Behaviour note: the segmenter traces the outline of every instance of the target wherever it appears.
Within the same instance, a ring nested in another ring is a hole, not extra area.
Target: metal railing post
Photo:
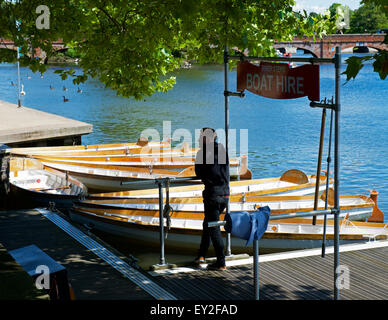
[[[254,257],[253,255],[254,273],[254,290],[255,300],[259,300],[259,240],[254,240],[253,245],[253,249]]]
[[[229,54],[228,47],[226,44],[224,51],[224,85],[225,113],[225,146],[227,156],[229,153],[229,139],[228,135],[229,125],[229,98],[228,94],[226,94],[228,91],[228,78],[229,58]],[[226,256],[230,256],[231,254],[231,237],[230,233],[226,233]],[[226,209],[226,210],[227,215],[230,211],[230,202],[228,197],[228,199]],[[228,176],[228,188],[229,190],[230,181],[229,170],[229,166],[227,166]]]
[[[312,217],[318,215],[322,215],[332,214],[336,215],[336,209],[326,209],[324,210],[316,210],[301,212],[289,213],[273,215],[269,216],[269,220],[273,220],[286,219],[298,217]],[[253,267],[254,289],[254,294],[255,300],[259,300],[259,240],[253,240]],[[225,221],[216,221],[208,222],[208,227],[213,227],[224,226],[228,223],[224,220]]]
[[[334,148],[334,207],[335,211],[334,216],[334,299],[339,301],[339,289],[337,285],[338,278],[339,276],[338,272],[339,262],[339,216],[340,212],[339,185],[339,170],[340,166],[339,161],[339,132],[340,104],[340,76],[341,58],[340,47],[336,47],[335,60],[335,125]]]
[[[160,265],[165,265],[164,243],[164,227],[163,208],[163,180],[157,180],[159,191],[159,214],[160,234]]]

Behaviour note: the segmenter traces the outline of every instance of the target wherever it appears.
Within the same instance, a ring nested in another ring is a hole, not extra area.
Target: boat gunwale
[[[105,215],[101,215],[90,213],[86,211],[78,210],[73,210],[73,212],[89,218],[92,217],[104,222],[111,223],[120,226],[126,227],[130,226],[138,229],[145,230],[152,232],[159,232],[160,226],[155,224],[146,223],[129,218],[114,217]],[[314,233],[290,233],[274,232],[266,231],[263,235],[262,239],[296,239],[301,240],[305,238],[312,239],[322,239],[322,234]],[[172,226],[169,230],[169,233],[181,234],[186,235],[202,235],[202,228],[198,229],[189,229],[181,227]],[[340,233],[340,239],[366,239],[365,235]],[[326,236],[327,240],[334,240],[334,235],[329,232]],[[375,239],[387,239],[388,235],[377,235]],[[220,229],[224,234],[225,232],[224,228]]]

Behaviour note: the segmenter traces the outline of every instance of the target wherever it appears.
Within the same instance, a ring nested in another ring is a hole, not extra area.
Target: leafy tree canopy
[[[347,33],[374,33],[383,28],[388,28],[388,15],[384,14],[383,10],[373,3],[367,2],[359,8],[353,11],[352,12],[350,20],[350,28]]]
[[[353,12],[351,19],[351,31],[360,33],[369,32],[375,32],[380,28],[384,27],[388,21],[388,5],[387,0],[363,0],[361,7]],[[381,50],[372,56],[365,56],[361,57],[353,56],[346,60],[347,66],[345,73],[348,81],[355,78],[364,65],[365,61],[373,61],[373,67],[375,72],[377,72],[382,80],[386,79],[388,72],[388,50]],[[386,34],[383,42],[388,45],[388,34]]]
[[[37,15],[36,8],[42,4],[41,0],[0,1],[0,38],[14,40],[23,55],[20,62],[34,71],[44,72],[48,67],[30,56],[31,48],[40,48],[50,57],[55,53],[51,42],[61,39],[83,57],[79,65],[84,73],[75,76],[74,70],[61,71],[62,79],[72,75],[75,84],[85,81],[89,77],[95,77],[122,96],[140,98],[151,95],[157,91],[168,91],[176,81],[169,73],[179,67],[183,57],[196,60],[201,63],[214,62],[222,62],[224,45],[234,48],[247,49],[250,55],[274,55],[273,41],[290,41],[295,36],[321,36],[332,33],[334,25],[325,15],[309,15],[305,12],[296,12],[292,10],[294,0],[114,0],[44,0],[50,11],[50,29],[37,29],[36,24]],[[5,50],[0,50],[0,62],[14,62],[16,57]]]

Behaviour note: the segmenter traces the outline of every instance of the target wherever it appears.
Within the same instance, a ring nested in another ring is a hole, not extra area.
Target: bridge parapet
[[[322,58],[333,58],[335,51],[335,47],[338,46],[343,50],[344,49],[362,46],[373,48],[379,50],[388,50],[388,45],[383,43],[386,34],[337,34],[335,35],[329,35],[315,41],[312,37],[295,38],[291,41],[287,42],[276,42],[274,46],[276,49],[283,48],[303,49],[311,52],[314,56]]]

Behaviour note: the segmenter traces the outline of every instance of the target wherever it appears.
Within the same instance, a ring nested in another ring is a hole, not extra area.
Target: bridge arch
[[[297,50],[300,49],[298,50],[303,50],[305,55],[307,53],[308,53],[312,55],[314,58],[318,58],[318,56],[316,52],[315,52],[310,48],[301,46],[297,46]]]
[[[345,45],[341,46],[341,51],[348,49],[352,49],[352,52],[358,51],[360,53],[367,53],[371,51],[368,49],[374,49],[380,51],[384,49],[384,47],[377,44],[361,44],[363,45],[347,44],[349,45]],[[358,48],[360,50],[354,50]]]

